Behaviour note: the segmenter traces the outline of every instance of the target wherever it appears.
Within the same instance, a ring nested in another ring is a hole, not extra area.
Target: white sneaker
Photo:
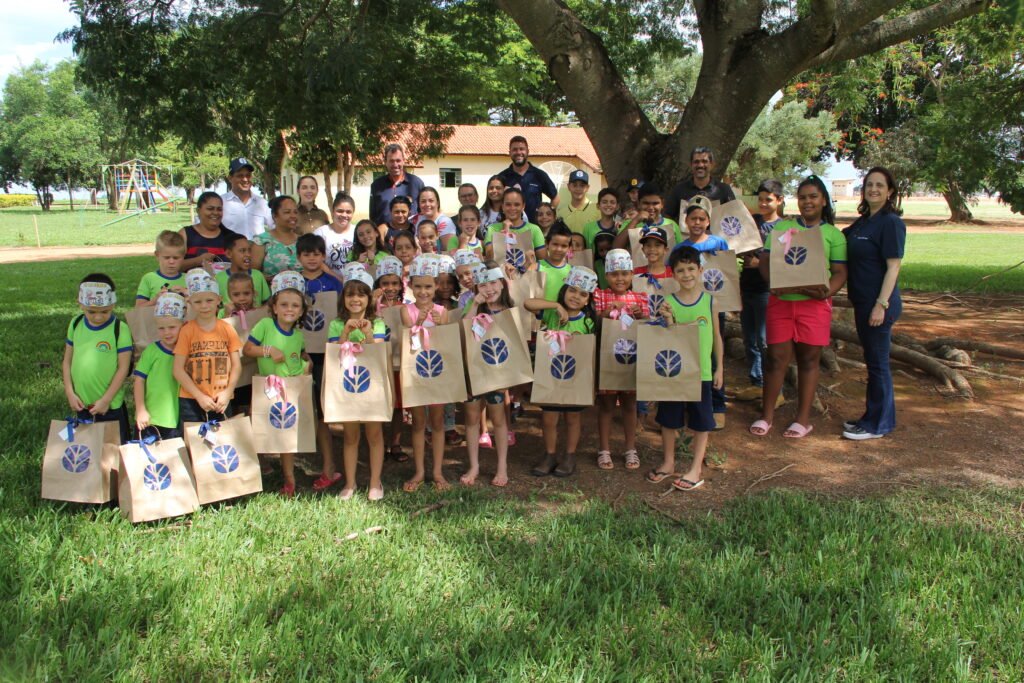
[[[847,439],[852,440],[866,440],[882,438],[884,434],[877,434],[869,432],[860,427],[854,425],[851,429],[844,429],[842,436]]]

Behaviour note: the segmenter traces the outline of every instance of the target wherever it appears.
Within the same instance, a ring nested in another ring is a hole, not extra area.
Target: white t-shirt
[[[315,234],[321,236],[326,244],[326,252],[325,265],[337,275],[341,275],[343,266],[349,261],[355,238],[355,228],[351,223],[345,232],[336,232],[330,224],[319,227],[315,230]]]
[[[457,229],[454,223],[450,218],[443,214],[440,214],[432,221],[437,225],[439,238],[445,238],[449,236],[457,234]],[[418,227],[419,223],[425,220],[429,220],[425,216],[419,215],[414,226]],[[442,240],[443,243],[448,240]],[[415,233],[418,235],[418,231]]]
[[[244,203],[232,190],[222,194],[223,208],[223,215],[222,222],[225,227],[250,239],[274,227],[270,210],[267,201],[262,197],[251,193],[249,200]]]

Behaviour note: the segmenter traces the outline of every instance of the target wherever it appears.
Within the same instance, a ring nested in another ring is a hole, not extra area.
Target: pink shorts
[[[793,342],[816,346],[827,346],[830,342],[830,332],[832,305],[831,298],[823,300],[810,299],[797,301],[787,301],[770,294],[766,314],[766,340],[768,345]]]

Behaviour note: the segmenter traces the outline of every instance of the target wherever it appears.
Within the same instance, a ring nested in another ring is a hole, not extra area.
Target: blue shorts
[[[586,408],[583,406],[565,406],[543,405],[541,407],[542,412],[567,413],[574,413],[583,412]]]
[[[500,405],[504,404],[505,390],[499,390],[475,396],[471,396],[467,402],[470,403],[475,402],[480,400],[484,400],[486,404],[493,405]]]
[[[693,401],[683,402],[663,401],[659,402],[655,421],[664,428],[671,429],[680,429],[685,427],[695,432],[714,432],[715,426],[711,395],[712,389],[712,381],[701,381],[701,398],[699,402]]]

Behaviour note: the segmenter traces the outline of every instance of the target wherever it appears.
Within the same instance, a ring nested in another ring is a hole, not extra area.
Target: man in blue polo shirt
[[[542,195],[549,197],[553,208],[558,209],[559,199],[556,187],[545,171],[532,165],[528,160],[529,150],[527,141],[525,137],[517,135],[510,139],[509,154],[512,162],[509,167],[497,174],[506,187],[517,187],[523,192],[525,200],[525,212],[530,223],[536,223],[536,212],[543,199]]]
[[[390,203],[397,196],[408,196],[411,201],[410,216],[414,216],[418,211],[418,197],[424,186],[422,179],[404,170],[405,158],[403,146],[392,142],[385,147],[384,156],[387,173],[371,183],[370,192],[369,216],[376,226],[388,229],[391,220]]]

